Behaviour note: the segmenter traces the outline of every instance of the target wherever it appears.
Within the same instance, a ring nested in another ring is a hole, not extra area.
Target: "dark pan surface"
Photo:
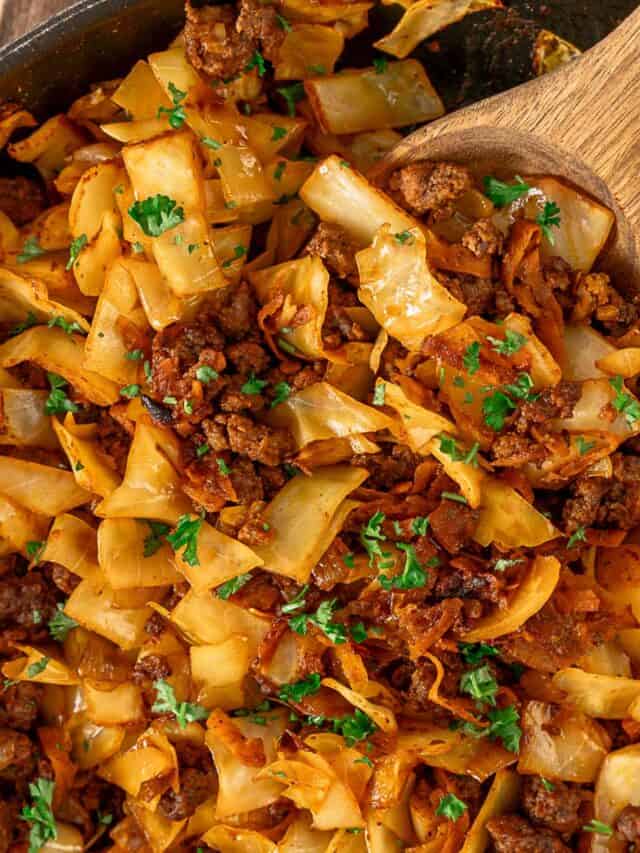
[[[182,0],[83,0],[0,52],[0,100],[19,100],[41,118],[65,107],[76,97],[85,92],[89,84],[121,75],[136,59],[155,49],[163,49],[179,28],[183,17]],[[504,0],[506,8],[471,15],[419,47],[415,54],[422,60],[449,110],[509,88],[530,79],[533,42],[540,28],[546,28],[571,41],[584,50],[602,38],[639,4],[636,0]],[[401,14],[401,7],[377,6],[371,14],[371,28],[349,44],[347,57],[350,64],[364,64],[371,60],[371,42],[374,37],[388,31]]]

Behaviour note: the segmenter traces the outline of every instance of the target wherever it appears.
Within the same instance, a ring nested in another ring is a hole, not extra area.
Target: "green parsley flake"
[[[267,65],[265,60],[260,51],[256,50],[249,61],[245,66],[244,71],[248,72],[255,68],[256,68],[259,76],[263,77],[267,70]]]
[[[494,657],[499,655],[499,650],[495,647],[482,642],[478,643],[471,643],[459,642],[458,647],[461,655],[465,663],[469,665],[475,665],[481,661],[484,657]]]
[[[411,246],[414,241],[414,237],[410,231],[406,230],[394,234],[394,238],[397,243],[401,245],[407,244]]]
[[[638,419],[640,419],[640,403],[627,393],[623,378],[619,375],[609,379],[609,382],[616,392],[615,398],[612,402],[613,407],[620,413],[623,414],[629,426],[633,427]]]
[[[497,179],[491,176],[484,177],[484,190],[485,194],[492,202],[496,207],[500,208],[509,205],[532,189],[520,177],[516,177],[514,184],[508,184]]]
[[[495,697],[498,687],[498,685],[488,665],[484,665],[463,674],[460,680],[460,691],[468,694],[478,702],[487,703],[495,707]]]
[[[281,381],[274,386],[274,391],[275,395],[269,407],[273,408],[281,403],[285,402],[291,394],[292,388],[287,382]]]
[[[157,237],[180,224],[184,221],[184,211],[182,207],[177,207],[176,201],[162,194],[158,194],[136,202],[129,208],[129,215],[142,229],[145,234],[150,237]]]
[[[373,405],[377,406],[381,406],[385,405],[385,396],[386,386],[384,382],[378,382],[375,387],[374,391],[373,400]]]
[[[197,553],[197,538],[203,523],[202,517],[197,517],[193,518],[187,514],[181,516],[173,532],[165,537],[173,549],[177,553],[180,548],[184,548],[182,555],[182,559],[190,566],[194,567],[200,564]]]
[[[418,559],[413,546],[407,543],[397,542],[396,547],[405,553],[405,563],[402,573],[394,577],[389,577],[385,575],[381,574],[378,578],[380,584],[385,590],[389,590],[393,588],[407,590],[420,588],[424,587],[428,578],[428,574],[422,567]]]
[[[281,29],[285,32],[291,32],[292,28],[291,25],[287,19],[277,12],[276,17],[277,21]]]
[[[360,621],[349,627],[350,632],[353,640],[357,643],[362,643],[366,641],[367,637],[367,631],[364,623]]]
[[[382,552],[380,542],[385,541],[387,536],[382,533],[382,524],[385,519],[385,515],[381,512],[376,512],[362,528],[360,535],[360,541],[367,552],[369,559],[369,567],[373,568],[377,558],[379,567],[388,568],[394,564],[388,562],[391,556],[391,552]],[[385,560],[384,564],[380,561]]]
[[[83,233],[73,240],[70,246],[70,250],[69,259],[66,265],[66,270],[71,270],[75,263],[76,263],[80,253],[87,244],[88,240],[86,234]]]
[[[342,559],[344,563],[348,568],[353,569],[355,568],[354,556],[353,552],[349,552],[343,555]]]
[[[199,382],[207,384],[212,381],[218,379],[219,375],[217,371],[208,365],[200,365],[196,370],[196,378]]]
[[[497,338],[490,336],[486,338],[492,345],[493,350],[499,354],[509,356],[513,355],[519,351],[527,342],[527,338],[521,334],[510,329],[505,329],[505,335],[504,339]]]
[[[447,491],[443,491],[441,494],[441,498],[444,499],[460,503],[467,504],[467,500],[464,496],[460,494]]]
[[[35,678],[45,670],[50,662],[50,658],[43,656],[37,661],[27,667],[26,673],[29,678]]]
[[[296,104],[305,97],[305,92],[303,83],[299,81],[284,87],[281,87],[276,90],[284,99],[287,105],[288,114],[292,117],[295,117],[296,113]]]
[[[415,517],[411,523],[411,527],[412,533],[418,536],[422,536],[426,535],[429,525],[429,519],[426,517]]]
[[[536,223],[540,226],[544,236],[551,245],[555,245],[555,238],[552,231],[552,227],[560,227],[561,223],[560,209],[555,202],[545,202],[543,210],[536,218]]]
[[[261,393],[268,383],[267,381],[258,379],[253,372],[251,372],[246,382],[241,387],[241,392],[247,395],[256,395]]]
[[[322,602],[315,613],[311,615],[307,614],[303,614],[289,618],[289,624],[292,630],[301,635],[306,635],[309,622],[317,627],[335,644],[341,644],[347,641],[346,630],[344,624],[332,622],[332,618],[334,613],[338,606],[338,599],[330,599]]]
[[[159,550],[162,545],[162,540],[170,530],[170,526],[165,523],[147,520],[146,523],[150,529],[150,534],[144,539],[143,554],[144,557],[149,557],[153,555]]]
[[[22,252],[17,255],[16,259],[19,264],[24,264],[47,253],[45,249],[41,249],[37,236],[33,236],[26,239],[23,245]]]
[[[524,558],[509,559],[507,558],[499,558],[495,563],[493,567],[494,571],[502,572],[509,568],[521,563],[524,562]]]
[[[252,579],[252,575],[249,573],[245,573],[233,578],[216,588],[215,592],[218,597],[224,600],[228,599],[237,592]]]
[[[442,797],[436,809],[435,814],[446,818],[451,821],[457,821],[464,813],[468,807],[465,803],[452,793],[448,793]]]
[[[463,358],[463,363],[466,370],[469,375],[474,375],[479,370],[480,366],[479,354],[480,352],[480,342],[475,341],[469,345],[465,351]]]
[[[144,352],[140,349],[134,349],[136,350],[128,351],[125,355],[125,359],[132,361],[136,361],[140,360],[144,358]]]
[[[287,129],[279,126],[274,126],[272,135],[270,141],[278,141],[286,136],[288,132]]]
[[[468,452],[466,449],[460,450],[458,447],[455,439],[443,433],[440,437],[440,451],[447,455],[455,462],[462,462],[465,464],[470,464],[474,467],[478,466],[477,455],[480,446],[477,441]]]
[[[124,387],[120,389],[120,395],[128,399],[132,399],[139,396],[141,390],[140,385],[136,384],[132,384]]]
[[[58,602],[56,612],[48,624],[49,633],[54,640],[58,642],[63,642],[71,630],[78,627],[78,623],[64,612],[64,604]]]
[[[221,474],[228,477],[231,473],[231,469],[226,463],[224,459],[217,457],[216,462],[217,466]]]
[[[33,311],[29,311],[25,320],[10,329],[9,336],[11,337],[15,336],[38,324],[38,319]]]
[[[584,526],[579,526],[570,537],[567,543],[567,549],[571,549],[580,542],[586,541],[586,532]]]
[[[540,777],[540,781],[542,785],[547,792],[553,792],[555,789],[555,785],[545,778],[544,777]]]
[[[283,175],[287,165],[286,161],[279,161],[276,166],[273,177],[275,181],[280,181]]]
[[[50,841],[57,839],[58,835],[55,818],[53,814],[52,805],[55,782],[44,778],[38,778],[35,783],[29,783],[29,791],[32,801],[32,805],[23,807],[20,814],[21,818],[30,824],[29,841],[29,853],[37,853]]]
[[[378,75],[385,73],[387,69],[388,65],[388,60],[384,57],[375,57],[372,61],[373,68]]]
[[[305,597],[309,587],[308,583],[301,588],[301,590],[292,599],[281,607],[282,613],[289,613],[299,609],[306,605]]]
[[[26,553],[30,560],[35,564],[39,562],[46,545],[45,541],[28,541],[25,547]]]
[[[205,455],[210,452],[211,448],[207,443],[205,443],[196,446],[196,454],[197,458],[201,458]]]
[[[603,822],[593,818],[589,823],[585,824],[582,828],[583,831],[602,835],[609,837],[613,835],[613,830],[611,826]]]
[[[596,442],[590,442],[586,440],[583,436],[579,436],[576,438],[576,442],[580,456],[584,455],[594,448],[596,446]]]
[[[51,372],[47,372],[47,377],[51,390],[45,402],[45,413],[49,415],[62,414],[69,412],[77,412],[80,408],[69,399],[63,389],[67,386],[66,380],[57,374]]]
[[[356,709],[353,715],[348,715],[341,718],[337,718],[333,720],[333,728],[334,732],[343,736],[348,747],[352,747],[356,743],[366,739],[376,731],[377,726],[362,710]]]
[[[53,317],[48,321],[47,326],[51,328],[57,327],[62,329],[66,334],[71,335],[75,333],[83,335],[87,335],[85,331],[76,321],[68,322],[61,314]]]
[[[278,698],[285,702],[292,702],[299,703],[304,697],[315,694],[319,691],[321,684],[321,676],[315,673],[302,680],[293,683],[282,685],[278,694]]]
[[[206,146],[214,150],[220,150],[223,146],[223,144],[212,138],[207,136],[203,136],[201,142]]]
[[[177,702],[173,687],[166,681],[162,679],[154,682],[154,688],[156,691],[156,700],[152,707],[152,712],[159,714],[169,713],[174,715],[181,729],[185,729],[188,723],[207,719],[209,715],[209,711],[205,708],[196,704],[185,702]]]
[[[157,116],[159,118],[166,113],[169,124],[173,129],[180,129],[183,125],[187,117],[182,104],[187,95],[187,93],[178,89],[173,82],[168,82],[168,88],[172,98],[173,108],[169,108],[162,106],[158,107]]]

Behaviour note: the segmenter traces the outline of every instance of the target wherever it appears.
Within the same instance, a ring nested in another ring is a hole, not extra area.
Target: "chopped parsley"
[[[29,311],[26,318],[23,322],[16,325],[10,330],[9,335],[12,337],[22,333],[24,331],[38,324],[38,319],[33,311]]]
[[[26,553],[30,560],[37,564],[40,560],[42,554],[46,546],[45,541],[28,541],[25,547]]]
[[[80,253],[87,244],[88,240],[86,234],[83,233],[73,240],[70,246],[70,252],[68,261],[66,265],[66,270],[71,270],[78,258]]]
[[[477,455],[480,445],[477,441],[469,451],[459,449],[455,439],[443,433],[440,437],[440,450],[451,458],[455,462],[462,462],[466,464],[470,464],[474,467],[478,466]]]
[[[513,184],[508,184],[497,179],[491,176],[484,177],[484,190],[485,194],[492,202],[496,207],[500,208],[510,204],[528,192],[531,188],[518,176]]]
[[[245,256],[247,252],[247,248],[242,245],[238,245],[234,247],[234,255],[230,258],[226,259],[222,264],[222,269],[227,269],[231,267],[234,262]]]
[[[332,621],[333,615],[338,606],[338,599],[330,599],[322,602],[314,614],[302,614],[289,618],[289,624],[292,630],[301,635],[306,635],[309,622],[318,628],[335,644],[343,644],[347,639],[345,626],[340,623],[336,623]]]
[[[64,604],[58,602],[56,612],[48,624],[49,633],[54,640],[58,642],[63,642],[71,630],[78,627],[78,623],[64,612]]]
[[[55,782],[41,777],[34,782],[29,784],[29,791],[32,802],[30,806],[23,807],[19,817],[31,825],[29,835],[29,853],[37,853],[50,841],[58,838],[56,822],[52,809],[52,804]]]
[[[609,382],[616,392],[616,396],[612,402],[613,407],[621,414],[623,414],[629,426],[634,426],[637,420],[640,419],[640,403],[627,393],[623,378],[619,375],[609,379]]]
[[[207,443],[205,443],[196,446],[196,454],[197,458],[201,458],[205,455],[210,452],[211,448]]]
[[[261,393],[268,383],[266,380],[261,380],[256,377],[252,370],[247,380],[241,387],[241,392],[247,395],[256,395]]]
[[[570,537],[567,543],[567,548],[572,549],[577,543],[586,541],[586,532],[584,526],[579,526]]]
[[[467,672],[462,675],[460,681],[460,688],[461,692],[466,693],[478,702],[485,703],[495,706],[495,697],[498,686],[488,665],[485,664],[475,669]]]
[[[182,559],[189,565],[193,567],[200,564],[197,553],[197,538],[203,523],[203,518],[197,516],[194,518],[187,514],[180,517],[173,533],[166,536],[167,540],[176,554],[180,548],[184,548],[182,555]]]
[[[153,555],[159,550],[162,545],[162,539],[170,532],[170,525],[160,522],[146,520],[151,532],[144,540],[143,557],[149,557]]]
[[[354,556],[353,552],[349,552],[343,556],[342,559],[344,563],[347,567],[351,569],[355,568]]]
[[[479,370],[480,366],[479,354],[480,352],[480,344],[478,341],[474,341],[466,348],[463,358],[463,363],[466,370],[469,375],[474,375]]]
[[[244,71],[248,72],[256,68],[259,76],[263,77],[267,70],[267,65],[265,60],[260,51],[256,50],[249,61],[245,66]]]
[[[180,129],[183,125],[187,117],[182,104],[187,95],[187,93],[178,89],[173,82],[168,82],[168,88],[172,98],[173,107],[169,108],[161,106],[158,108],[157,117],[159,118],[166,114],[168,118],[169,125],[174,129]]]
[[[519,725],[519,713],[515,706],[511,705],[501,709],[490,710],[487,715],[490,721],[489,732],[491,739],[500,739],[506,749],[512,752],[518,752],[519,748],[522,731]]]
[[[369,559],[369,567],[373,568],[377,558],[380,568],[390,568],[394,563],[389,561],[391,553],[382,551],[379,543],[386,540],[386,536],[382,531],[382,524],[385,519],[384,513],[377,511],[363,526],[360,533],[360,541],[367,552]]]
[[[611,826],[594,818],[582,827],[582,831],[603,835],[609,837],[613,835],[613,830]]]
[[[596,442],[590,442],[586,440],[583,436],[577,436],[576,442],[578,449],[580,455],[583,456],[596,446]]]
[[[545,778],[544,777],[540,777],[540,781],[542,785],[547,792],[553,792],[555,789],[555,785]]]
[[[367,637],[367,631],[364,623],[360,621],[351,626],[350,627],[350,632],[353,640],[357,643],[362,643],[366,641]]]
[[[501,339],[490,336],[486,338],[492,345],[493,350],[502,355],[510,356],[518,352],[527,342],[527,338],[521,334],[510,329],[505,329],[505,338]]]
[[[278,698],[285,702],[291,701],[298,703],[305,697],[316,693],[320,689],[321,683],[321,677],[318,673],[314,673],[306,678],[293,683],[282,685],[278,694]]]
[[[287,165],[286,161],[282,160],[278,162],[274,171],[274,180],[280,181],[283,175]]]
[[[540,227],[544,236],[551,245],[555,245],[555,238],[552,231],[552,227],[560,227],[561,223],[560,209],[555,202],[545,202],[543,210],[536,218],[536,222]]]
[[[275,395],[269,407],[272,408],[286,401],[290,395],[292,390],[291,386],[286,381],[281,381],[274,386]]]
[[[467,809],[467,805],[462,801],[453,793],[448,793],[442,797],[436,809],[435,814],[446,818],[452,821],[458,820]]]
[[[390,577],[381,574],[378,578],[380,584],[385,590],[389,590],[393,588],[407,590],[420,588],[424,586],[428,578],[428,574],[422,567],[417,557],[413,545],[405,543],[398,542],[395,547],[405,552],[405,564],[402,573],[394,577]]]
[[[214,369],[208,365],[200,365],[196,370],[196,379],[202,383],[207,384],[212,381],[218,378],[219,376],[218,372]]]
[[[251,580],[252,576],[250,573],[245,573],[233,578],[216,588],[216,595],[221,599],[226,600],[236,593]]]
[[[277,21],[281,29],[286,33],[291,32],[292,28],[291,25],[287,19],[277,12],[276,17]]]
[[[385,396],[386,386],[384,382],[381,382],[376,384],[374,391],[373,398],[373,405],[377,406],[381,406],[385,405]]]
[[[185,729],[187,724],[195,721],[208,719],[209,711],[203,707],[196,704],[186,702],[178,702],[173,688],[167,681],[161,679],[154,682],[154,686],[157,698],[151,709],[154,713],[162,714],[165,713],[170,713],[174,715],[181,729]]]
[[[348,747],[367,738],[374,733],[377,727],[373,721],[360,709],[356,709],[353,715],[348,715],[344,717],[333,719],[333,729],[335,733],[342,734]]]
[[[58,315],[53,317],[48,321],[47,326],[51,328],[57,327],[62,329],[66,334],[71,335],[75,333],[85,335],[86,333],[82,327],[75,321],[69,322],[62,315]]]
[[[144,354],[143,350],[139,349],[135,349],[125,353],[125,359],[131,361],[136,361],[140,360],[144,358]]]
[[[285,101],[287,105],[288,114],[292,117],[295,117],[296,113],[296,104],[305,97],[305,92],[303,83],[299,81],[286,86],[278,88],[277,93],[281,95]]]
[[[29,678],[34,678],[41,674],[41,673],[45,671],[50,661],[50,657],[43,656],[37,661],[33,663],[27,667],[26,673]]]
[[[45,413],[49,415],[62,414],[68,412],[77,412],[80,408],[68,398],[64,390],[67,386],[67,382],[64,378],[53,372],[47,372],[47,377],[51,390],[45,402]]]
[[[279,337],[277,341],[279,347],[286,352],[290,354],[296,356],[297,352],[296,348],[290,343],[281,337]]]
[[[38,238],[35,235],[25,240],[21,253],[17,255],[16,261],[20,264],[26,263],[47,253],[39,244]]]
[[[375,57],[372,61],[373,68],[375,69],[376,74],[383,74],[387,70],[388,64],[388,60],[384,57]]]
[[[271,141],[278,141],[286,136],[288,132],[286,128],[281,127],[277,126],[274,126],[270,142]]]
[[[129,208],[129,215],[142,229],[145,234],[150,237],[157,237],[180,224],[184,221],[184,211],[182,207],[178,207],[176,201],[165,195],[158,194],[136,202]]]
[[[499,650],[495,647],[482,642],[478,643],[471,643],[459,642],[458,647],[461,655],[465,663],[469,665],[474,665],[478,663],[485,657],[494,657],[499,655]]]
[[[467,504],[467,500],[464,496],[460,494],[447,491],[443,491],[441,494],[441,498],[444,499],[460,503]]]
[[[140,385],[136,384],[130,384],[132,385],[125,386],[120,389],[120,395],[128,399],[132,399],[139,396],[141,389]]]
[[[222,148],[223,144],[216,140],[208,136],[204,136],[201,140],[204,145],[214,150],[218,150]]]
[[[426,535],[429,524],[429,519],[426,517],[418,517],[413,518],[411,525],[411,532],[417,536],[422,536]]]
[[[406,230],[402,232],[395,233],[394,236],[395,241],[401,245],[408,243],[410,246],[413,242],[414,238],[410,231]]]
[[[231,468],[228,466],[223,458],[217,457],[216,462],[217,466],[221,474],[228,477],[231,473]]]
[[[292,599],[281,607],[282,613],[289,613],[304,607],[306,604],[305,598],[309,588],[309,584],[305,584],[301,589]]]
[[[485,422],[490,428],[497,432],[503,429],[506,418],[518,407],[513,398],[519,399],[529,402],[537,399],[537,394],[532,393],[533,381],[528,373],[521,373],[514,383],[505,385],[503,390],[497,390],[483,400],[482,409]]]
[[[511,567],[521,563],[524,561],[524,558],[509,559],[507,558],[499,558],[495,563],[493,567],[494,571],[502,572]]]

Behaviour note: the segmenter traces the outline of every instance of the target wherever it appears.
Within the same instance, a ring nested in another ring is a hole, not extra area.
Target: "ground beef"
[[[590,527],[596,523],[602,499],[610,487],[610,482],[604,478],[586,477],[579,477],[571,486],[572,495],[566,502],[563,508],[563,516],[564,529],[569,533],[574,533],[577,529]]]
[[[259,341],[257,320],[258,306],[255,298],[247,282],[243,281],[238,284],[217,290],[211,297],[211,308],[216,324],[225,337],[232,340],[240,340],[253,331]]]
[[[616,834],[629,843],[637,843],[640,839],[640,807],[628,805],[624,808],[618,817],[615,824]]]
[[[239,373],[246,375],[252,373],[259,374],[266,370],[270,363],[271,359],[265,348],[256,342],[250,341],[243,341],[228,346],[224,353],[226,357]]]
[[[8,801],[0,800],[0,853],[8,853],[12,842],[13,828],[17,823],[17,816]]]
[[[261,480],[256,471],[255,467],[249,459],[245,458],[239,458],[232,463],[229,477],[237,498],[238,503],[246,505],[263,500],[264,492]]]
[[[493,841],[496,853],[565,853],[569,853],[570,849],[560,839],[557,834],[549,830],[532,826],[526,819],[514,814],[491,818],[487,823],[486,827]]]
[[[555,386],[543,389],[536,401],[520,403],[514,422],[514,428],[517,433],[524,434],[533,426],[541,426],[553,419],[558,418],[564,419],[572,416],[574,408],[582,393],[581,383],[562,381]]]
[[[462,245],[470,251],[477,257],[483,257],[487,255],[493,255],[501,253],[503,245],[503,235],[493,223],[490,219],[480,219],[464,234],[461,241]]]
[[[491,313],[496,291],[496,286],[490,279],[480,278],[469,275],[451,273],[436,269],[435,274],[439,282],[444,285],[455,298],[467,305],[467,316],[473,316]]]
[[[229,449],[229,444],[224,423],[218,423],[214,420],[204,419],[201,424],[204,434],[206,438],[206,442],[212,452],[220,452]],[[200,446],[200,441],[197,445]]]
[[[279,465],[294,449],[294,443],[293,438],[287,429],[272,427],[255,423],[248,418],[240,415],[232,414],[224,417],[228,440],[231,450],[245,456],[269,466]]]
[[[399,445],[393,445],[390,453],[368,454],[357,455],[351,458],[351,464],[357,467],[367,468],[370,475],[366,483],[367,487],[386,491],[396,483],[413,480],[416,467],[424,460],[405,446]]]
[[[0,728],[0,780],[13,783],[31,777],[35,769],[36,759],[34,745],[28,736],[14,730]]]
[[[239,540],[250,547],[257,546],[263,546],[269,542],[272,537],[270,527],[265,521],[263,514],[265,504],[260,500],[255,500],[251,504],[243,523],[237,531],[236,535]],[[256,478],[261,485],[259,478]]]
[[[465,504],[445,499],[439,505],[429,516],[430,528],[436,541],[447,551],[453,554],[457,553],[470,542],[479,517],[479,512]]]
[[[337,349],[347,342],[360,342],[369,340],[367,332],[351,317],[346,309],[340,306],[329,305],[326,313],[322,331],[322,338],[325,349]]]
[[[41,185],[34,180],[23,176],[8,178],[0,176],[0,210],[7,215],[14,225],[19,227],[31,221],[44,211],[47,205],[45,193]]]
[[[215,793],[215,780],[213,776],[192,767],[182,768],[180,775],[180,789],[177,793],[171,789],[164,792],[159,803],[159,811],[167,819],[173,821],[182,821],[192,816],[198,806]]]
[[[39,705],[43,697],[44,687],[41,685],[30,682],[21,682],[5,687],[0,692],[0,726],[5,726],[12,729],[27,731],[32,727],[38,715]]]
[[[32,571],[23,576],[19,576],[14,573],[8,574],[0,578],[0,630],[2,626],[23,628],[26,636],[33,636],[42,632],[43,628],[52,617],[56,608],[56,601],[54,591],[40,572]]]
[[[626,301],[610,283],[610,277],[604,273],[578,274],[570,301],[572,309],[571,322],[576,323],[584,323],[594,319],[600,322],[607,333],[617,336],[625,333],[632,324],[636,322],[638,318],[637,297],[631,302]]]
[[[509,467],[519,467],[528,463],[540,462],[546,458],[547,452],[544,446],[523,436],[512,433],[506,433],[497,436],[494,440],[491,449],[494,464]]]
[[[236,27],[236,8],[229,5],[194,7],[187,1],[186,6],[186,20],[184,32],[186,54],[189,62],[197,70],[211,77],[225,80],[243,71],[254,53],[256,43],[244,32],[240,32]]]
[[[47,564],[50,569],[52,582],[67,596],[71,594],[81,581],[81,577],[70,571],[64,567],[56,563]]]
[[[320,223],[304,250],[307,254],[319,256],[323,260],[330,271],[340,278],[346,278],[357,275],[357,269],[355,255],[359,248],[355,243],[351,241],[347,234],[341,226],[328,223]]]
[[[414,670],[411,676],[411,683],[406,695],[407,702],[411,711],[427,711],[438,714],[446,727],[446,721],[450,714],[432,703],[428,695],[435,679],[435,669],[432,663],[425,659],[418,659]],[[453,697],[458,695],[460,679],[464,671],[464,667],[460,656],[450,652],[439,652],[438,656],[443,665],[445,674],[440,686],[440,693],[446,696]]]
[[[472,566],[460,566],[455,568],[449,567],[440,569],[433,593],[436,598],[473,598],[497,603],[500,597],[500,589],[498,580],[495,575],[490,572],[483,572]]]
[[[347,565],[344,558],[349,553],[349,549],[340,537],[336,537],[316,565],[313,571],[313,581],[321,590],[330,590],[337,584],[348,580],[351,570]]]
[[[230,413],[251,412],[256,413],[261,411],[265,408],[266,402],[265,398],[259,393],[246,394],[242,389],[246,381],[245,377],[237,376],[231,379],[228,386],[222,393],[219,400],[219,407],[223,412]]]
[[[101,409],[97,423],[97,442],[103,455],[112,468],[122,475],[125,469],[128,454],[132,438],[132,434],[128,432],[121,420],[117,420],[111,412],[118,407],[112,406],[110,410]]]
[[[626,530],[636,527],[640,522],[640,457],[614,453],[611,458],[613,463],[613,479],[579,477],[571,486],[571,495],[564,505],[563,512],[563,521],[568,532],[573,532],[579,527],[587,527],[597,525],[607,527],[615,527]]]
[[[147,680],[151,681],[155,681],[168,678],[172,672],[171,667],[166,659],[159,655],[150,654],[142,657],[137,661],[133,669],[132,676],[133,683],[140,684]]]
[[[389,181],[389,188],[398,196],[401,203],[413,212],[420,215],[429,214],[433,220],[445,219],[452,215],[455,202],[474,185],[471,173],[466,167],[451,162],[440,162],[436,164],[429,162],[422,162],[406,166],[392,174]]]
[[[584,822],[579,814],[582,799],[579,787],[559,781],[554,781],[551,789],[545,786],[539,776],[525,776],[522,793],[522,801],[523,807],[529,818],[534,824],[540,825],[566,836],[570,836],[579,829]]]
[[[279,19],[277,7],[266,3],[256,2],[256,0],[241,0],[239,14],[236,25],[237,30],[255,43],[259,44],[263,55],[272,62],[276,63],[278,51],[285,37],[285,30]]]
[[[415,660],[422,656],[451,629],[459,615],[462,604],[460,600],[451,598],[432,606],[412,603],[399,606],[395,610],[398,620],[399,631],[404,637],[408,647],[411,659]]]

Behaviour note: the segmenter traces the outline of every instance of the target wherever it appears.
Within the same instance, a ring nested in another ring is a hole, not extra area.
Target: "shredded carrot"
[[[449,699],[444,697],[439,694],[439,688],[444,676],[444,669],[442,663],[436,656],[429,652],[425,652],[424,656],[432,663],[436,670],[436,677],[428,692],[428,697],[430,701],[450,711],[456,716],[475,725],[483,728],[488,726],[488,723],[477,718],[466,709],[466,701],[461,699]]]

